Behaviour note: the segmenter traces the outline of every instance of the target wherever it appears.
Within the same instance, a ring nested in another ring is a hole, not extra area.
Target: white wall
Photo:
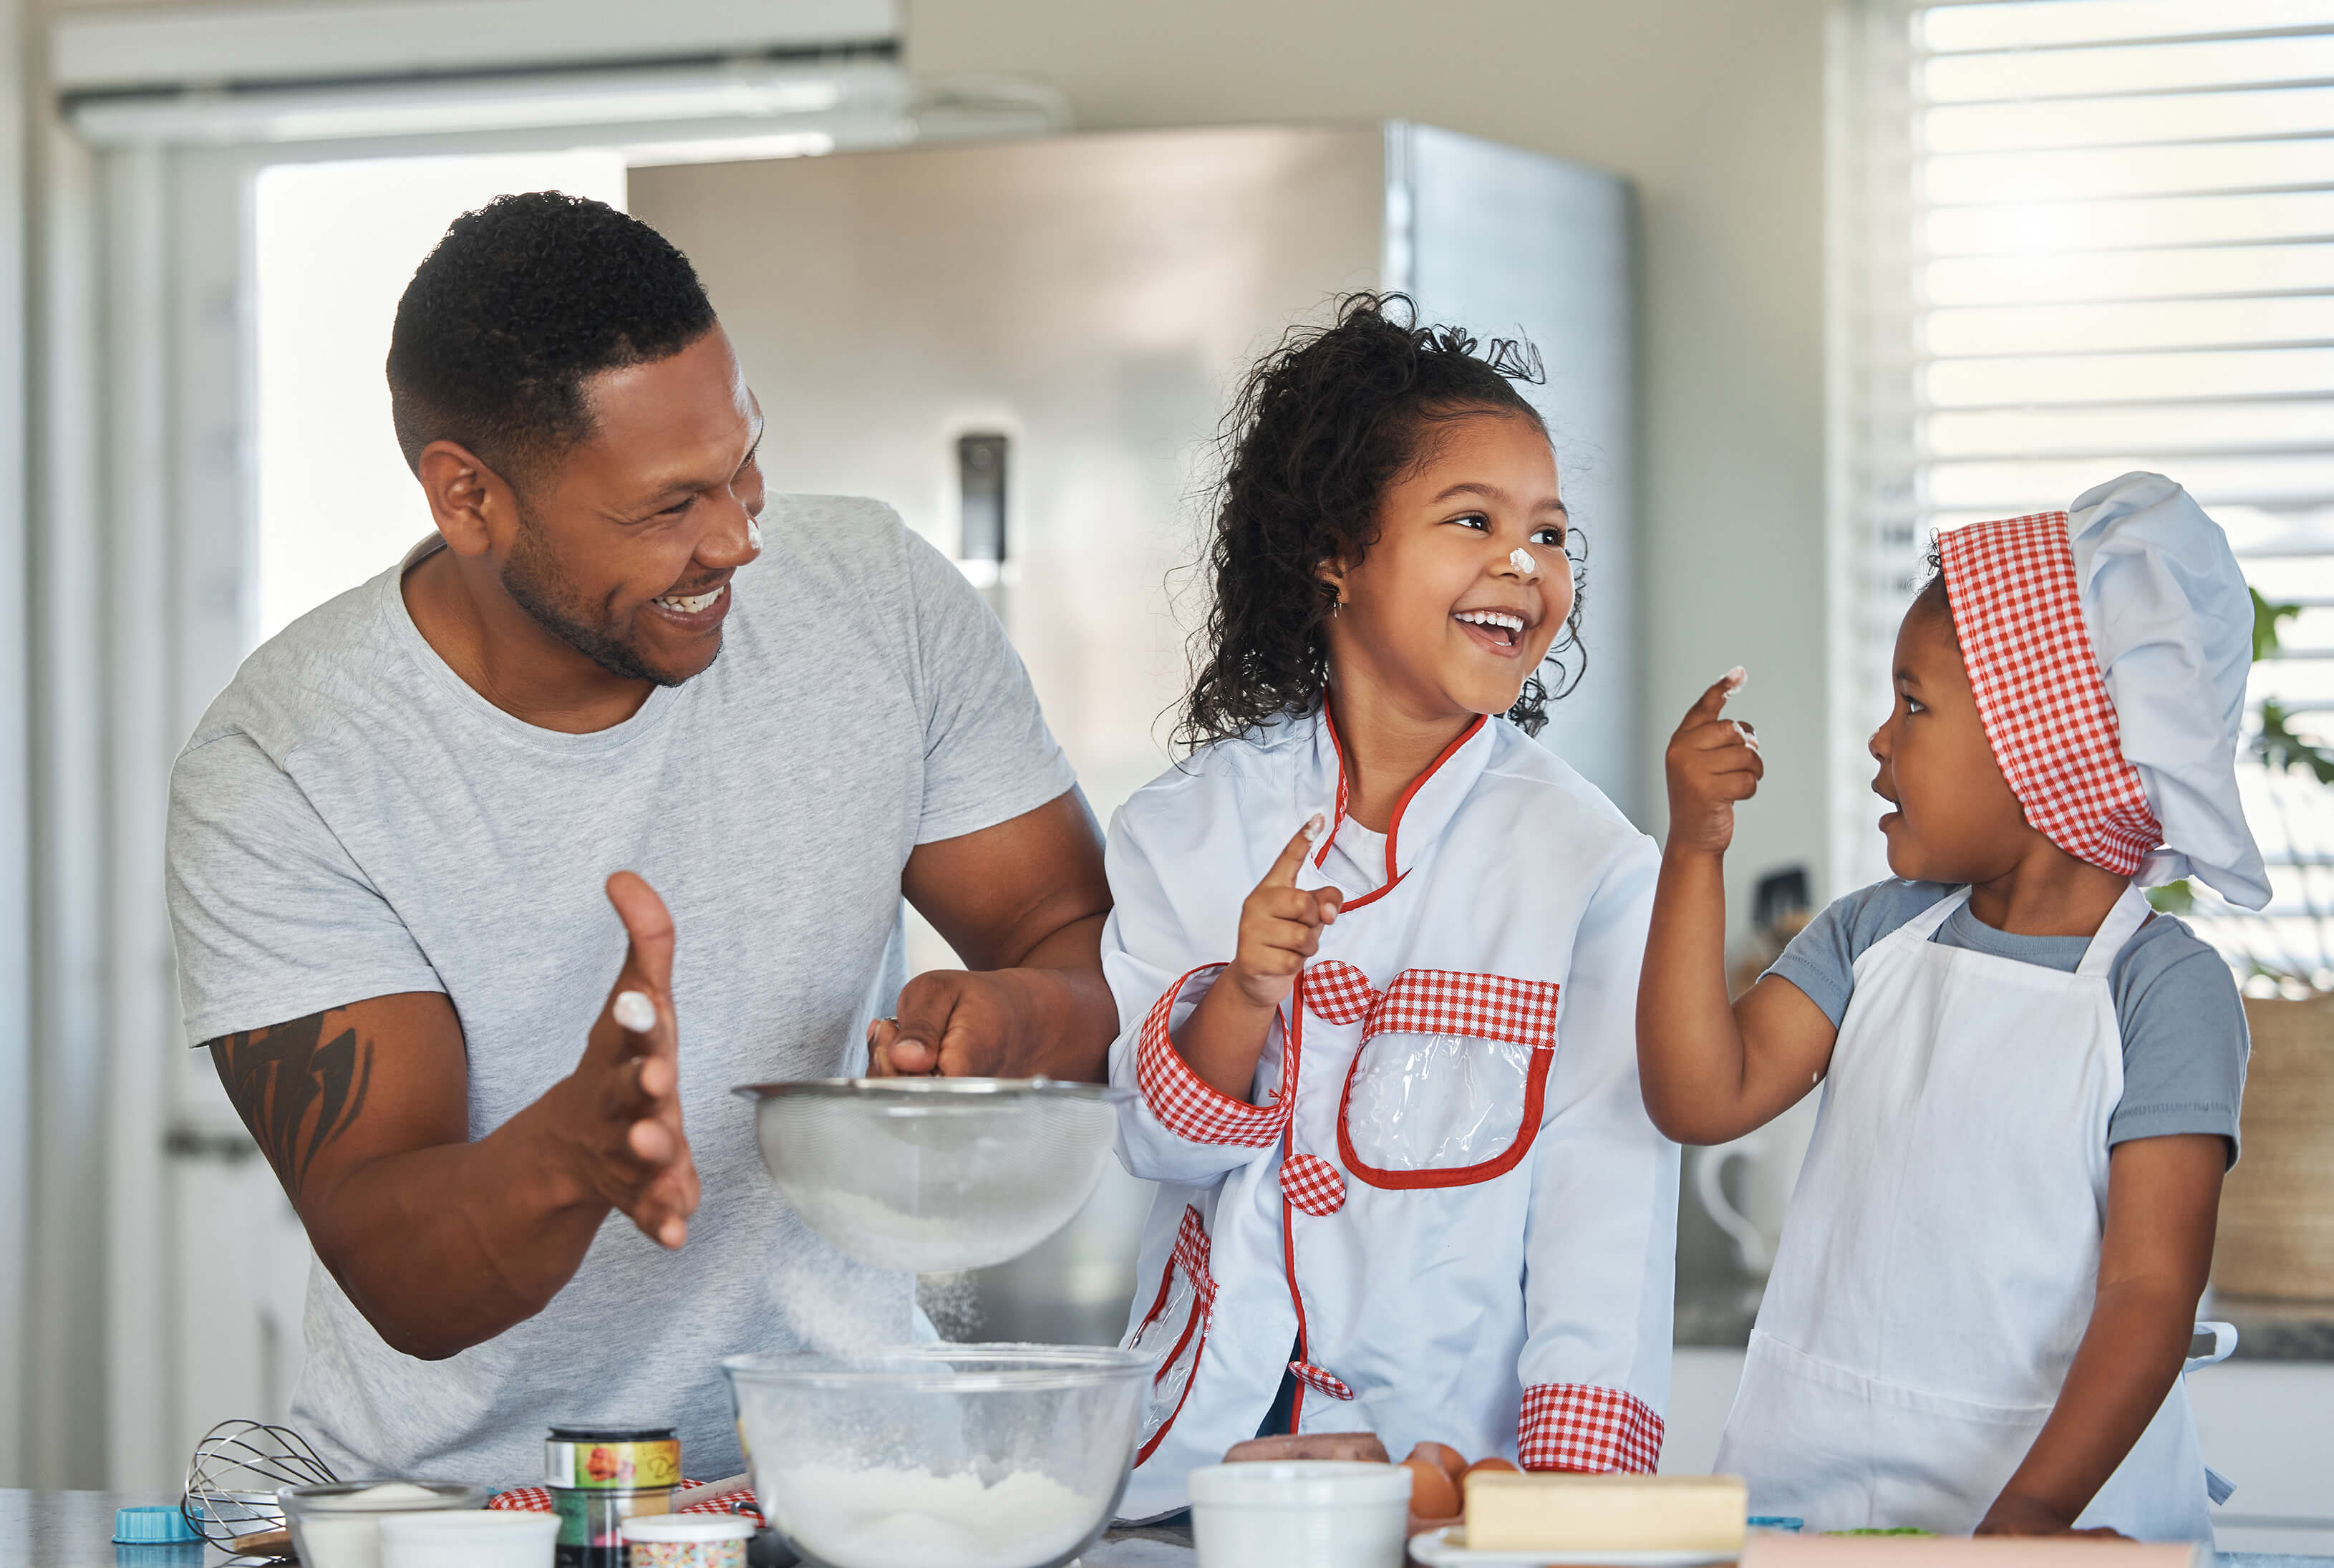
[[[1081,129],[1301,120],[1410,118],[1576,159],[1629,176],[1640,193],[1644,389],[1642,606],[1646,800],[1625,803],[1650,831],[1661,831],[1659,751],[1677,717],[1704,685],[1738,660],[1753,673],[1739,709],[1758,723],[1770,769],[1760,800],[1744,813],[1731,860],[1738,905],[1758,871],[1805,860],[1821,875],[1825,839],[1822,332],[1824,30],[1828,0],[1185,0],[1141,5],[1085,0],[910,0],[909,63],[920,75],[989,71],[1033,76],[1066,91]]]

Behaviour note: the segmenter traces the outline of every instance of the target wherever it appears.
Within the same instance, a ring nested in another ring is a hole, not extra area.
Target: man
[[[317,1252],[294,1419],[342,1474],[435,1474],[506,1485],[535,1477],[551,1422],[674,1422],[692,1476],[741,1469],[719,1359],[800,1344],[821,1317],[879,1343],[911,1334],[911,1280],[853,1266],[807,1231],[768,1188],[737,1084],[873,1071],[1099,1078],[1115,1019],[1096,953],[1108,899],[1095,829],[1000,628],[950,565],[873,501],[764,495],[758,408],[688,261],[647,226],[600,204],[545,194],[503,198],[454,224],[400,301],[388,366],[397,433],[438,528],[402,564],[304,617],[254,654],[203,720],[173,771],[168,875],[187,1020],[299,1212]],[[970,963],[902,990],[902,892]],[[654,1022],[620,1026],[616,996],[642,993]]]

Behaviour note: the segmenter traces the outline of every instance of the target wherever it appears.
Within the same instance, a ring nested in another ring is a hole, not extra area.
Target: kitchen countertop
[[[2234,1360],[2334,1362],[2334,1301],[2280,1301],[2223,1297],[2208,1299],[2198,1317],[2231,1323],[2240,1331]],[[1682,1284],[1675,1303],[1674,1342],[1681,1347],[1740,1348],[1745,1345],[1758,1309],[1760,1289],[1756,1284]]]
[[[158,1495],[0,1489],[0,1568],[210,1568],[245,1561],[200,1545],[115,1547],[111,1541],[113,1515],[117,1507],[176,1501]],[[1153,1541],[1132,1540],[1106,1544],[1087,1556],[1094,1568],[1144,1568],[1175,1557],[1188,1560],[1188,1553]],[[2334,1557],[2223,1554],[2218,1561],[2231,1568],[2334,1568]]]

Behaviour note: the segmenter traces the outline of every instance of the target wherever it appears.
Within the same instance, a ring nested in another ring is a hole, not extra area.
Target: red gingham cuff
[[[1664,1421],[1648,1405],[1623,1390],[1589,1384],[1540,1384],[1526,1389],[1519,1420],[1519,1461],[1524,1469],[1601,1473],[1652,1474],[1655,1469],[1663,1442]]]
[[[1135,1055],[1137,1086],[1149,1108],[1168,1131],[1190,1142],[1262,1148],[1278,1141],[1286,1128],[1288,1112],[1282,1104],[1258,1106],[1226,1096],[1195,1075],[1171,1041],[1170,1026],[1176,1002],[1191,981],[1218,975],[1226,966],[1219,964],[1195,968],[1171,986],[1152,1008],[1142,1026]]]

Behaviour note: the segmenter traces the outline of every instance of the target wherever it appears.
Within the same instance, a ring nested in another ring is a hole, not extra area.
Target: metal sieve
[[[989,1266],[1020,1255],[1067,1224],[1094,1190],[1113,1151],[1118,1103],[1133,1097],[1131,1090],[1053,1081],[928,1077],[810,1081],[740,1086],[732,1092],[756,1101],[757,1135],[763,1163],[783,1196],[812,1227],[842,1252],[880,1268],[922,1273],[954,1272]]]

